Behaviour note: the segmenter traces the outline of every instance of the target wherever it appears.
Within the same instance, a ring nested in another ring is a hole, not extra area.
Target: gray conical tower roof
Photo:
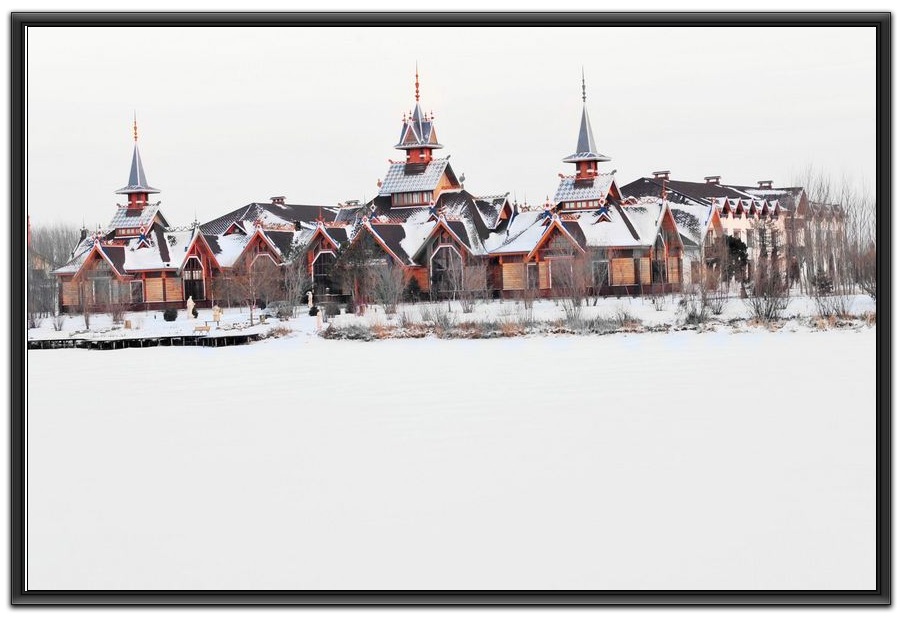
[[[582,93],[583,107],[577,144],[575,153],[563,159],[563,162],[569,162],[576,163],[582,161],[592,161],[603,162],[610,161],[610,158],[598,152],[596,147],[586,104],[586,88],[585,75],[583,71],[582,82]]]
[[[159,193],[159,190],[148,185],[142,163],[137,143],[135,143],[129,177],[127,186],[115,191],[115,194],[149,193]]]
[[[610,161],[611,158],[597,151],[586,104],[584,102],[576,149],[574,153],[563,159],[563,162],[595,161],[602,162]]]

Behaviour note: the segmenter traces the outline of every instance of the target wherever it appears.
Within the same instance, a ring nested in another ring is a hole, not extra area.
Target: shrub
[[[356,323],[350,324],[338,327],[333,326],[326,329],[320,335],[328,339],[338,339],[357,340],[370,341],[374,338],[372,329],[367,325]]]
[[[702,284],[692,288],[684,294],[680,301],[679,307],[679,311],[684,314],[684,323],[687,325],[700,325],[706,323],[710,316],[710,309],[708,295],[707,291]]]
[[[519,320],[513,319],[505,319],[500,322],[500,328],[502,336],[509,337],[521,335],[524,333],[524,329],[523,325]]]
[[[849,317],[850,313],[851,297],[842,294],[830,295],[823,295],[817,294],[813,297],[818,315],[823,318],[827,318],[832,316],[839,317]]]
[[[817,296],[821,296],[829,294],[833,292],[834,287],[832,278],[825,273],[824,270],[819,268],[815,276],[813,276],[811,281],[813,290]]]
[[[627,309],[620,307],[615,312],[613,316],[613,320],[620,329],[633,329],[638,328],[641,324],[641,320],[628,311]]]
[[[780,276],[776,271],[769,275],[759,276],[751,288],[745,302],[751,313],[751,316],[759,321],[767,323],[777,320],[788,306],[789,301],[788,288],[783,283]]]
[[[455,319],[454,314],[445,310],[439,306],[427,306],[422,309],[421,313],[423,321],[427,322],[431,322],[435,330],[436,336],[442,336],[454,326]]]
[[[455,334],[459,337],[472,339],[485,338],[488,336],[490,329],[490,324],[483,321],[478,321],[474,320],[460,323]]]
[[[721,315],[726,305],[728,298],[728,290],[723,284],[719,284],[708,294],[706,299],[708,307],[714,315]]]
[[[286,336],[291,334],[292,332],[291,328],[284,326],[277,326],[272,328],[265,333],[263,337],[264,339],[271,338],[278,338]]]
[[[195,306],[193,309],[192,307],[192,316],[195,318],[197,318],[199,314],[198,310]]]
[[[177,317],[177,310],[172,308],[163,310],[163,319],[170,322],[175,321]]]
[[[403,299],[408,302],[416,302],[420,300],[422,295],[422,290],[417,279],[415,277],[411,277],[408,282],[404,290]]]

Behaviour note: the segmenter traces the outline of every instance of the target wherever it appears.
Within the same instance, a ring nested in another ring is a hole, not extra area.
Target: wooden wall
[[[506,263],[502,264],[502,284],[504,290],[520,290],[525,289],[525,264],[521,262],[519,263]]]

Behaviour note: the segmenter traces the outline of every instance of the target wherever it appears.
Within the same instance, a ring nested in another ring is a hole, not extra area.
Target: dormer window
[[[432,193],[429,191],[418,191],[420,192],[394,193],[392,196],[392,206],[407,206],[426,205],[432,200]]]

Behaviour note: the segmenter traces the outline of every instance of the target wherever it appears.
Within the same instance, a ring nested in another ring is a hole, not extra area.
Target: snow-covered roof
[[[572,176],[563,177],[558,187],[553,200],[554,205],[569,201],[597,201],[606,197],[614,181],[614,173],[600,173],[591,180],[577,180]]]
[[[253,202],[214,219],[202,224],[201,228],[204,234],[222,234],[235,223],[243,223],[244,229],[251,229],[258,220],[266,227],[277,227],[286,229],[294,227],[297,221],[302,227],[313,228],[317,220],[321,219],[326,222],[330,222],[336,219],[339,208],[312,204],[293,204]]]
[[[706,208],[702,206],[690,206],[682,205],[671,206],[671,210],[679,233],[683,236],[684,242],[699,245],[702,240],[702,232],[707,229],[706,220],[707,216]],[[714,208],[709,206],[707,210],[711,210]]]
[[[212,242],[210,244],[218,263],[223,267],[230,268],[234,266],[238,258],[242,253],[253,235],[232,234],[227,236],[217,236],[214,247]]]
[[[142,208],[129,208],[123,205],[119,205],[116,212],[106,227],[106,231],[114,231],[118,229],[131,228],[142,228],[149,229],[159,213],[160,222],[165,226],[168,225],[160,210],[160,203],[146,205]]]
[[[629,216],[629,221],[625,218],[627,209],[614,207],[609,209],[606,219],[591,212],[582,212],[569,215],[567,219],[574,221],[578,224],[584,236],[586,246],[592,248],[633,248],[647,245],[642,236],[637,239],[631,230],[632,216]]]
[[[427,164],[408,164],[404,162],[392,162],[379,190],[379,196],[385,196],[397,193],[435,190],[442,176],[446,169],[450,170],[448,157],[433,159]]]

